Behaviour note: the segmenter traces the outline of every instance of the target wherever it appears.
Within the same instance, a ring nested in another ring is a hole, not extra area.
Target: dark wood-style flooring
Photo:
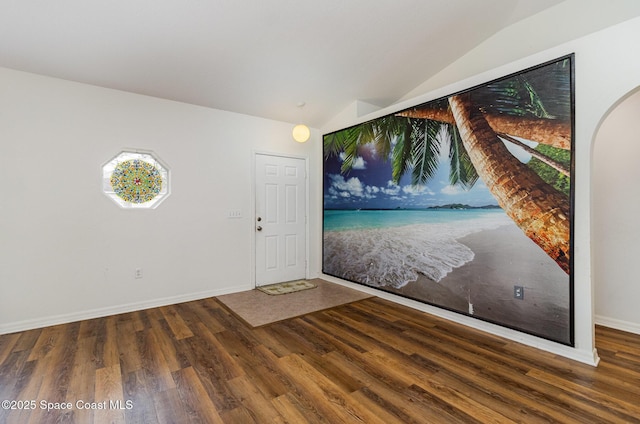
[[[0,336],[0,400],[8,400],[0,411],[0,423],[238,423],[421,423],[564,422],[569,423],[640,422],[640,336],[603,328],[596,329],[597,346],[601,359],[600,367],[595,368],[457,325],[376,297],[254,329],[246,326],[214,298],[198,301]]]

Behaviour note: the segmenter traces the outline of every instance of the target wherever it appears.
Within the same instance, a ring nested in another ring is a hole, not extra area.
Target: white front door
[[[256,154],[255,216],[256,264],[256,287],[280,282],[304,279],[306,275],[306,165],[305,159],[260,154]]]

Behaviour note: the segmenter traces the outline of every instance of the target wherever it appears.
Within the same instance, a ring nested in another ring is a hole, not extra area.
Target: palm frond
[[[403,130],[396,138],[396,143],[391,154],[392,166],[392,178],[393,182],[398,183],[400,179],[411,166],[412,137],[412,126],[409,118],[403,118],[404,122],[404,126]]]
[[[570,65],[569,59],[547,66],[533,69],[523,73],[493,82],[477,89],[472,92],[474,103],[479,105],[482,109],[487,111],[491,110],[495,113],[517,116],[526,116],[547,119],[553,119],[566,120],[571,118],[571,74],[567,69]]]
[[[323,140],[323,155],[325,160],[330,157],[338,154],[341,150],[342,143],[341,139],[340,132],[335,132],[328,134],[324,135]]]
[[[377,152],[381,158],[387,159],[390,155],[392,151],[393,145],[397,137],[403,134],[409,122],[406,117],[400,117],[393,115],[389,115],[375,121],[375,126],[374,130],[375,136],[373,141]]]
[[[416,119],[414,122],[413,136],[412,134],[413,143],[411,155],[413,168],[412,173],[412,185],[424,185],[433,178],[438,168],[441,143],[438,135],[441,124],[435,121],[421,120]]]
[[[451,185],[458,185],[467,190],[471,189],[475,184],[479,178],[479,176],[466,149],[465,149],[456,125],[446,124],[450,147],[449,157],[450,161],[450,169],[449,180]]]
[[[341,167],[341,174],[348,174],[352,167],[357,157],[357,152],[361,135],[361,130],[358,125],[358,127],[353,127],[347,130],[342,148],[343,157],[343,161]]]
[[[528,95],[529,96],[529,100],[525,105],[529,112],[535,116],[539,118],[543,118],[552,119],[554,118],[546,109],[539,95],[529,81],[521,75],[519,79],[522,86]]]
[[[377,126],[377,121],[373,120],[358,125],[359,133],[358,145],[361,146],[370,143],[375,142]]]

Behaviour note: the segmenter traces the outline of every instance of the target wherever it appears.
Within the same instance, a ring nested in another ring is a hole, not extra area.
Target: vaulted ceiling
[[[356,99],[380,106],[389,105],[492,35],[515,22],[561,2],[556,0],[178,0],[0,0],[0,66],[121,90],[294,123],[302,118],[312,126],[320,126]],[[300,102],[307,102],[302,110],[295,106]]]

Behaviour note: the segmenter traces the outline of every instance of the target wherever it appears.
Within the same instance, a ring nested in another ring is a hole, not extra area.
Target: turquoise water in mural
[[[436,209],[414,210],[324,210],[324,231],[337,231],[359,229],[389,228],[420,224],[444,224],[457,222],[461,225],[474,225],[476,219],[500,216],[505,216],[504,210],[497,209]]]

